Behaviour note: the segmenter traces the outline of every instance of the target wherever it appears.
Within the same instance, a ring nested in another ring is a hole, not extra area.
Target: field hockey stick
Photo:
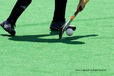
[[[77,10],[72,16],[62,27],[59,34],[59,39],[61,39],[64,32],[68,27],[70,24],[74,19],[81,10],[79,7]],[[85,6],[89,0],[85,0],[84,3]]]

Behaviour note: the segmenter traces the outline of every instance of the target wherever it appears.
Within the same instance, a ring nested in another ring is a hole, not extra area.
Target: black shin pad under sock
[[[55,9],[54,13],[53,22],[60,21],[65,22],[65,16],[66,6],[67,0],[55,0]]]
[[[18,0],[13,9],[10,15],[7,20],[11,23],[15,25],[16,22],[19,17],[28,6],[31,2],[31,0]]]

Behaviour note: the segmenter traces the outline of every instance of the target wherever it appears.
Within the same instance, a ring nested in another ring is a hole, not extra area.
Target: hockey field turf
[[[33,0],[32,3],[26,10],[19,19],[16,24],[16,36],[12,37],[0,27],[0,76],[113,76],[114,74],[114,34],[113,36],[114,30],[114,0],[90,0],[85,8],[75,19],[71,24],[76,26],[77,30],[74,32],[73,36],[68,37],[65,33],[63,39],[59,40],[59,36],[58,35],[50,34],[50,30],[49,29],[51,21],[53,17],[54,7],[54,0]],[[16,1],[17,0],[0,0],[0,22],[1,22],[6,19],[9,15]],[[66,20],[68,20],[75,11],[78,3],[78,0],[68,0],[66,12]]]

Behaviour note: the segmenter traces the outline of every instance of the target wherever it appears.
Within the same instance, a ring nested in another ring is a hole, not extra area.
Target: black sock
[[[7,20],[12,24],[15,25],[16,22],[19,17],[28,6],[31,2],[31,0],[18,0],[13,9],[10,15]]]
[[[66,6],[67,0],[55,0],[55,9],[54,13],[53,22],[55,22],[60,21],[65,22],[65,16]]]

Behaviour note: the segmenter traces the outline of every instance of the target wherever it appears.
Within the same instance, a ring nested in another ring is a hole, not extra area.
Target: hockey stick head
[[[61,28],[59,35],[59,39],[61,39],[64,32],[64,30],[63,32]]]
[[[61,39],[63,34],[65,30],[65,25],[66,23],[61,27],[59,35],[59,39]]]

